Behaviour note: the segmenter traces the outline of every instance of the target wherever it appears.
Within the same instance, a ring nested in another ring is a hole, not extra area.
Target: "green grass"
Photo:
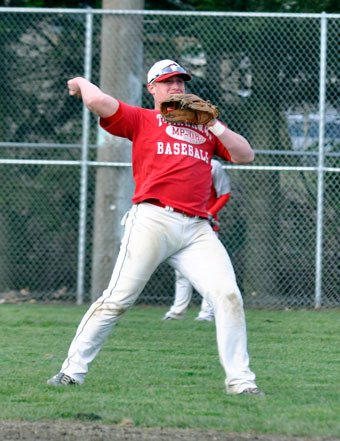
[[[216,348],[214,324],[197,322],[193,319],[198,310],[190,309],[186,321],[160,321],[166,308],[154,307],[135,307],[124,316],[91,366],[89,374],[83,386],[71,388],[51,388],[46,385],[46,379],[58,372],[80,319],[87,308],[83,306],[15,305],[2,304],[0,308],[1,334],[0,381],[0,414],[2,419],[35,421],[55,419],[82,420],[113,424],[129,418],[136,426],[149,427],[215,429],[227,431],[293,435],[338,436],[340,432],[340,351],[339,328],[340,310],[318,311],[267,311],[247,310],[248,340],[252,369],[256,372],[258,385],[266,392],[265,398],[226,395],[224,391],[224,373],[219,363]]]

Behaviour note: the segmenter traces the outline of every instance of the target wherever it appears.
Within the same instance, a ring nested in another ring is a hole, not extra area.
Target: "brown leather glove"
[[[204,100],[197,96],[192,94],[174,94],[169,96],[160,104],[160,112],[165,120],[172,123],[190,123],[196,125],[201,124],[205,124],[214,119],[219,115],[219,111],[217,107],[209,102]]]

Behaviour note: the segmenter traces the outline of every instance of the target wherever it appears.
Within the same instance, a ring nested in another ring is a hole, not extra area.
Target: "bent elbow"
[[[90,96],[92,97],[88,97],[86,101],[86,105],[90,111],[95,112],[96,114],[97,109],[101,108],[102,104],[102,98],[99,96]]]
[[[90,111],[96,114],[101,117],[107,117],[112,115],[117,112],[118,106],[118,101],[111,97],[102,93],[101,95],[95,95],[91,97],[86,101],[86,105]]]
[[[251,150],[246,153],[243,153],[242,156],[236,157],[238,158],[233,158],[233,162],[237,164],[246,164],[250,163],[254,160],[255,156],[255,154],[253,150]]]
[[[251,151],[249,153],[249,157],[247,162],[250,163],[248,162],[253,162],[255,158],[255,153],[251,148]]]

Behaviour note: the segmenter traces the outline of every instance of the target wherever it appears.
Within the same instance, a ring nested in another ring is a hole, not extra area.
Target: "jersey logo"
[[[198,145],[203,143],[206,142],[206,138],[201,135],[195,131],[187,127],[179,126],[168,125],[166,128],[166,133],[171,137],[178,140],[187,142]]]

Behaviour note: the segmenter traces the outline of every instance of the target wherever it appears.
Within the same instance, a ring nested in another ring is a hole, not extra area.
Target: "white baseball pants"
[[[192,296],[193,292],[193,288],[191,284],[180,272],[176,270],[175,273],[175,298],[173,304],[166,315],[170,316],[173,314],[180,317],[185,315],[186,311],[189,306]],[[214,314],[213,309],[206,300],[207,299],[203,298],[201,304],[200,311],[198,317],[204,319],[209,319],[213,318]]]
[[[227,252],[206,220],[187,216],[147,203],[141,203],[132,207],[127,218],[120,250],[108,288],[103,293],[90,307],[79,324],[76,334],[70,346],[68,355],[60,370],[82,384],[88,371],[89,364],[95,358],[113,327],[125,311],[133,305],[156,268],[165,260],[187,278],[193,286],[214,308],[217,342],[220,361],[225,371],[227,392],[238,393],[249,387],[255,387],[255,375],[249,368],[246,329],[242,298],[236,280],[233,268]]]

